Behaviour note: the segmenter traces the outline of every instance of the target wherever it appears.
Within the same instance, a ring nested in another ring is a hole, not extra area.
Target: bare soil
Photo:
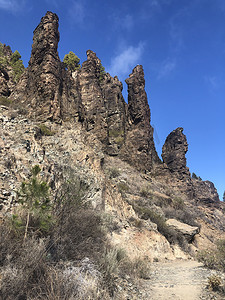
[[[206,289],[207,283],[207,278],[211,275],[212,271],[208,270],[200,263],[196,261],[188,260],[179,260],[181,261],[161,262],[153,263],[151,267],[151,276],[149,280],[142,281],[140,289],[144,291],[142,299],[161,300],[196,300],[200,299],[204,300],[213,299],[224,299],[218,295],[211,292]]]

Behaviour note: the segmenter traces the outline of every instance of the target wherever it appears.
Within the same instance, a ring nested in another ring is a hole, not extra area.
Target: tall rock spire
[[[127,130],[126,141],[125,145],[123,149],[124,157],[126,159],[132,163],[137,167],[142,170],[146,170],[150,171],[152,169],[153,165],[159,163],[160,161],[155,148],[153,137],[153,129],[150,123],[150,111],[147,98],[147,95],[145,91],[145,83],[143,67],[141,65],[137,65],[133,70],[126,82],[128,86],[128,115]]]
[[[170,133],[167,137],[162,149],[162,155],[163,161],[167,166],[170,171],[173,172],[177,173],[181,178],[185,176],[190,176],[190,174],[189,170],[186,165],[186,158],[185,156],[188,150],[188,145],[186,136],[183,133],[183,128],[179,127]]]
[[[58,27],[58,16],[51,12],[47,12],[46,15],[42,18],[40,23],[34,31],[32,50],[29,65],[12,95],[12,99],[23,103],[27,107],[29,108],[29,113],[37,119],[44,120],[48,119],[53,120],[59,120],[69,114],[73,113],[76,114],[78,109],[78,103],[75,104],[74,99],[70,99],[73,88],[73,82],[64,67],[59,58],[58,51],[59,34]]]

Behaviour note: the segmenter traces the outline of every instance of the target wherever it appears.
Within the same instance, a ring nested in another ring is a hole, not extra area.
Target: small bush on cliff
[[[4,47],[2,43],[0,43],[0,67],[3,66],[1,67],[6,67],[9,63],[7,58],[4,53]]]
[[[15,81],[17,82],[21,76],[25,69],[23,63],[22,59],[21,61],[21,56],[19,52],[16,50],[12,55],[11,57],[10,64],[12,66],[13,72],[13,76]]]
[[[153,193],[150,187],[151,186],[146,185],[145,187],[142,187],[140,193],[141,197],[148,198],[152,198]]]
[[[10,101],[7,97],[1,96],[0,97],[0,105],[2,105],[8,107],[11,105],[11,99]]]
[[[70,51],[68,55],[67,53],[64,57],[63,61],[66,66],[66,67],[69,71],[73,72],[78,69],[80,69],[80,60],[76,54],[71,51]]]
[[[50,129],[50,128],[43,124],[42,123],[39,127],[40,131],[40,134],[44,136],[52,136],[56,133]]]
[[[215,291],[219,291],[219,288],[222,283],[222,281],[220,277],[216,275],[213,275],[209,277],[208,280],[208,288],[211,290]]]
[[[100,65],[99,74],[99,81],[102,82],[104,78],[105,73],[106,74],[104,66],[102,64]]]
[[[108,170],[109,178],[111,179],[119,177],[121,172],[120,171],[119,169],[115,168],[111,168]]]

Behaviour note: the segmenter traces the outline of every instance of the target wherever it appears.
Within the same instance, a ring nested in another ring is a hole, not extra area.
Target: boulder
[[[166,222],[167,225],[183,235],[187,240],[189,242],[191,242],[193,239],[195,235],[199,233],[199,227],[195,226],[191,226],[182,222],[179,221],[175,219],[168,219]]]

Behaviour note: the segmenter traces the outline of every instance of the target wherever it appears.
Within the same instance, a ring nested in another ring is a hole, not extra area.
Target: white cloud
[[[73,1],[69,9],[69,15],[72,21],[81,25],[84,23],[85,13],[84,1],[78,0],[74,1]]]
[[[45,0],[47,4],[55,6],[57,8],[59,8],[59,5],[58,0]]]
[[[122,77],[125,75],[127,76],[132,70],[139,61],[143,53],[144,47],[144,43],[140,42],[137,47],[133,46],[129,46],[125,48],[122,52],[111,59],[111,63],[109,67],[105,69],[113,76],[117,75],[118,77]]]
[[[113,23],[114,29],[119,30],[124,29],[128,31],[129,31],[133,28],[134,24],[134,20],[132,15],[131,14],[127,14],[124,16],[123,16],[120,14],[113,14],[115,15],[110,15],[109,18],[110,21],[113,20]]]
[[[6,10],[9,11],[14,12],[19,10],[21,6],[21,3],[23,6],[24,2],[25,1],[13,0],[0,0],[0,9]]]
[[[157,79],[161,79],[168,76],[173,72],[176,67],[176,63],[175,59],[168,59],[166,60],[162,63],[158,73]]]
[[[204,79],[206,83],[207,84],[210,91],[211,92],[213,92],[219,89],[220,85],[220,79],[218,77],[214,76],[205,76]]]

